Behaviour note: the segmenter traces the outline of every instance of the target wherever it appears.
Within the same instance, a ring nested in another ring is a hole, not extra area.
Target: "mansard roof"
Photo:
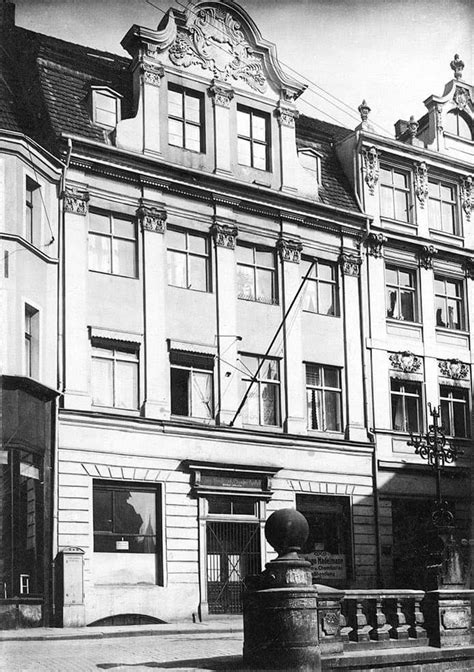
[[[72,135],[108,145],[109,141],[107,131],[92,123],[87,100],[91,87],[102,86],[112,89],[122,96],[122,118],[131,117],[134,113],[133,108],[131,59],[125,57],[76,44],[21,28],[16,26],[3,41],[4,49],[0,61],[0,129],[22,133],[30,137],[57,156],[61,156],[61,134]],[[322,188],[320,192],[321,201],[326,204],[351,210],[360,211],[333,149],[333,143],[346,136],[350,130],[302,115],[296,123],[297,142],[299,146],[313,147],[321,158]]]

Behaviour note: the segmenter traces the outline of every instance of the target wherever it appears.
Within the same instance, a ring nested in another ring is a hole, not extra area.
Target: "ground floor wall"
[[[173,427],[125,419],[93,418],[64,413],[59,420],[57,553],[76,548],[83,551],[82,604],[72,604],[75,616],[79,613],[84,625],[114,617],[144,617],[166,621],[206,617],[210,613],[234,613],[239,610],[239,594],[244,576],[261,570],[274,553],[264,540],[264,521],[279,508],[295,507],[303,511],[310,523],[309,541],[303,552],[312,564],[315,582],[346,588],[373,588],[380,584],[380,546],[377,540],[373,491],[373,446],[301,441],[238,431],[227,433],[216,428]],[[384,535],[389,533],[387,507],[382,503],[382,518],[385,522]]]

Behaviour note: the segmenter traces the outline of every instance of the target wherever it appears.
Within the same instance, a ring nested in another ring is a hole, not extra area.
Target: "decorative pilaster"
[[[418,199],[420,203],[420,207],[423,208],[425,204],[428,193],[428,172],[427,165],[424,161],[419,163],[415,163],[415,192]]]
[[[282,261],[291,262],[298,264],[301,258],[301,252],[303,247],[300,241],[291,239],[286,239],[280,238],[277,243],[277,248],[279,252]]]
[[[433,268],[433,261],[434,257],[438,254],[438,250],[432,245],[427,245],[429,246],[424,246],[419,250],[418,255],[419,262],[421,267],[428,270]]]
[[[364,242],[367,248],[368,254],[376,258],[382,257],[383,253],[383,245],[387,242],[387,238],[383,233],[378,233],[370,232],[366,237]]]
[[[76,189],[72,187],[67,187],[63,193],[64,203],[64,212],[86,216],[88,211],[89,194],[88,191]]]
[[[473,178],[470,176],[461,178],[461,187],[460,191],[462,207],[468,221],[470,220],[471,213],[472,209],[473,195],[473,190],[472,186]]]
[[[362,263],[362,259],[359,255],[342,253],[339,258],[339,262],[344,275],[359,277],[360,273],[360,267]]]
[[[161,87],[161,80],[164,76],[165,73],[163,65],[151,63],[144,61],[141,64],[141,72],[143,79],[144,83],[157,87]]]
[[[374,194],[375,187],[378,181],[380,169],[379,154],[376,148],[373,146],[368,149],[364,147],[363,152],[364,168],[365,176],[365,181],[369,188],[370,194]]]
[[[137,215],[142,231],[149,231],[163,234],[166,229],[166,225],[167,213],[165,209],[152,206],[148,206],[141,204],[137,210]]]
[[[216,247],[222,247],[234,250],[238,233],[238,228],[234,225],[215,222],[212,226],[211,231]]]
[[[232,88],[221,83],[212,82],[214,83],[208,88],[208,94],[212,100],[214,105],[222,107],[229,109],[231,101],[234,96],[234,92]]]

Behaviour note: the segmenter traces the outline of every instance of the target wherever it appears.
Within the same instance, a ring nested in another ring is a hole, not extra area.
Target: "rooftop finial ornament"
[[[458,80],[462,78],[462,72],[464,68],[464,63],[460,58],[458,54],[455,54],[454,57],[453,61],[451,61],[450,66],[451,68],[454,72],[454,77]]]
[[[368,116],[371,110],[371,109],[368,105],[365,99],[364,99],[360,105],[358,106],[358,110],[360,114],[362,122],[365,123],[368,121]]]
[[[411,115],[408,124],[408,130],[412,138],[415,138],[418,130],[419,124],[413,115]]]

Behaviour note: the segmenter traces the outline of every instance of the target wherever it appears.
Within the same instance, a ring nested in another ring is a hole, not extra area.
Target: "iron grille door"
[[[207,580],[209,613],[215,614],[226,613],[242,613],[242,592],[245,577],[250,574],[258,574],[261,570],[260,537],[258,523],[250,523],[213,521],[207,523]]]

